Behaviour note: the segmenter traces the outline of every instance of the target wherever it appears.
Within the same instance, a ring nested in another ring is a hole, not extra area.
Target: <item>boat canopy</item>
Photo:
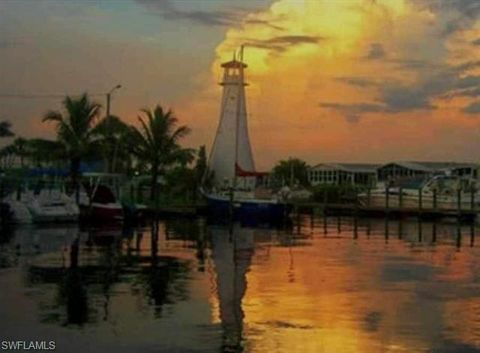
[[[270,173],[266,172],[248,171],[241,168],[238,164],[235,164],[235,172],[237,176],[244,177],[262,177],[267,175]]]

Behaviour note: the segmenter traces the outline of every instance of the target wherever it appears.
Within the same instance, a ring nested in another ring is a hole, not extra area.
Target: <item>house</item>
[[[428,162],[406,161],[402,161],[400,162],[391,162],[380,166],[377,170],[377,179],[381,182],[402,179],[424,178],[436,175],[448,175],[472,178],[477,178],[479,165],[474,163],[442,162]]]
[[[311,185],[325,184],[342,185],[349,184],[349,185],[372,186],[376,184],[377,178],[377,169],[380,165],[374,164],[346,163],[322,163],[310,168],[308,175],[309,181]]]

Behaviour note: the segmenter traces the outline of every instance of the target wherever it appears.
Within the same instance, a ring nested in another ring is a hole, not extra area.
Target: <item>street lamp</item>
[[[121,88],[122,86],[119,84],[114,87],[107,93],[106,94],[106,98],[107,102],[106,107],[106,117],[109,117],[110,115],[110,108],[111,94],[116,90]]]

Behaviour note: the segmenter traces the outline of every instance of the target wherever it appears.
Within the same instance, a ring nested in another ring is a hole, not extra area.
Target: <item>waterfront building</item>
[[[380,166],[376,164],[350,163],[322,163],[310,168],[308,175],[309,181],[311,185],[325,184],[338,185],[343,185],[347,184],[351,185],[370,186],[375,186],[377,179],[377,168]]]
[[[377,178],[380,182],[404,179],[410,179],[427,178],[436,175],[447,175],[464,177],[469,178],[477,178],[479,165],[474,163],[444,162],[429,162],[407,161],[401,161],[399,162],[392,162],[384,164],[377,169]]]

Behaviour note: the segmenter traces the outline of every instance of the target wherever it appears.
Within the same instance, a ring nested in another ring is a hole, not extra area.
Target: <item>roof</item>
[[[395,162],[390,162],[383,165],[382,164],[381,169],[390,165],[397,165],[409,169],[419,171],[430,172],[434,172],[438,171],[455,169],[462,168],[477,168],[478,164],[473,163],[457,162],[436,162],[414,161],[399,161]]]
[[[236,60],[232,60],[221,64],[221,67],[226,68],[239,68],[241,67],[246,68],[247,66],[246,64],[240,61]]]
[[[340,170],[342,171],[356,173],[376,173],[377,168],[381,166],[378,164],[355,163],[354,163],[321,163],[311,168],[314,170],[319,170],[324,168]]]

